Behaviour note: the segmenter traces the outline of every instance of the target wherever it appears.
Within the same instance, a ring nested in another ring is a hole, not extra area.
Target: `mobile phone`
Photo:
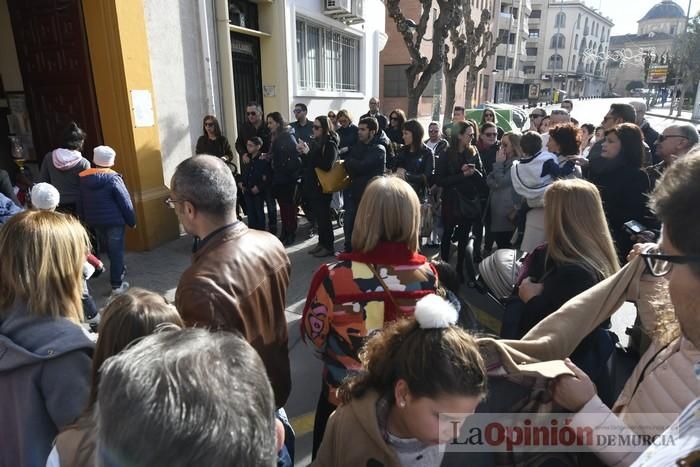
[[[626,232],[632,235],[637,235],[646,230],[649,230],[645,226],[638,222],[634,220],[629,221],[624,223],[623,226]]]

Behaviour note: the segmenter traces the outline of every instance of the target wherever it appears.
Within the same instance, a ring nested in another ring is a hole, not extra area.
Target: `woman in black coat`
[[[296,240],[297,220],[296,216],[297,212],[294,196],[301,168],[301,160],[297,148],[297,143],[293,134],[279,112],[273,112],[267,115],[267,125],[272,135],[271,151],[273,173],[272,180],[273,193],[279,205],[282,222],[282,232],[279,238],[284,245],[291,245]]]
[[[199,137],[196,145],[195,154],[198,155],[204,154],[211,155],[222,158],[227,162],[233,162],[233,154],[231,146],[226,137],[222,135],[221,129],[218,120],[212,115],[206,115],[203,120],[203,135]]]
[[[405,144],[399,151],[396,163],[397,174],[408,182],[416,192],[421,201],[427,196],[427,189],[432,183],[434,167],[434,157],[432,152],[426,145],[422,143],[424,132],[422,125],[416,120],[409,120],[404,124],[403,131],[403,139]]]
[[[442,212],[444,228],[441,244],[441,260],[448,262],[450,255],[450,248],[455,228],[458,241],[457,275],[462,283],[464,279],[464,262],[469,233],[474,223],[480,222],[481,215],[480,194],[483,190],[485,183],[482,164],[478,151],[472,143],[476,136],[476,127],[475,122],[454,122],[450,138],[450,145],[445,154],[439,157],[435,183],[442,188]],[[470,214],[464,215],[469,209],[461,209],[466,206],[475,208]]]
[[[621,262],[623,265],[627,254],[634,245],[629,233],[624,229],[624,223],[633,220],[647,226],[656,223],[647,205],[647,196],[653,187],[649,178],[642,168],[644,157],[643,135],[639,127],[633,124],[624,123],[606,131],[602,149],[600,170],[590,174],[590,181],[598,187],[609,226]]]
[[[328,116],[318,116],[313,122],[313,141],[311,146],[304,142],[299,143],[298,148],[306,159],[303,190],[310,202],[313,213],[318,225],[318,234],[319,242],[309,253],[317,257],[334,256],[334,239],[330,209],[332,194],[323,192],[315,169],[327,171],[331,169],[338,156],[338,136],[332,127]]]

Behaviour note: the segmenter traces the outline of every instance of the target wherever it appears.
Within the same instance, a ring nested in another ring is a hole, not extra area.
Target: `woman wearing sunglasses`
[[[222,135],[221,129],[218,120],[212,115],[206,115],[203,120],[203,134],[198,139],[195,151],[196,155],[204,154],[211,155],[222,158],[227,162],[233,162],[233,152],[230,144],[227,138]]]

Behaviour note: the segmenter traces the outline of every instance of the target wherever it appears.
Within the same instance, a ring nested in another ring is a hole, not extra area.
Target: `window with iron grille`
[[[298,17],[296,23],[297,57],[297,83],[300,90],[342,91],[347,92],[360,92],[360,57],[361,49],[360,39],[335,29],[302,19]]]

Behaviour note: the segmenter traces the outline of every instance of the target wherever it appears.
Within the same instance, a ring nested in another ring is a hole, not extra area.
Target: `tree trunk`
[[[418,114],[418,107],[420,100],[422,92],[415,88],[413,89],[409,89],[408,94],[407,114],[406,112],[407,119],[413,119],[417,118]]]
[[[451,122],[452,118],[453,109],[455,104],[456,88],[457,76],[452,73],[445,73],[445,90],[446,88],[444,113],[443,126]]]
[[[467,78],[466,87],[465,102],[465,106],[471,107],[473,102],[476,85],[477,81],[477,77],[472,75],[471,73],[468,73]]]

